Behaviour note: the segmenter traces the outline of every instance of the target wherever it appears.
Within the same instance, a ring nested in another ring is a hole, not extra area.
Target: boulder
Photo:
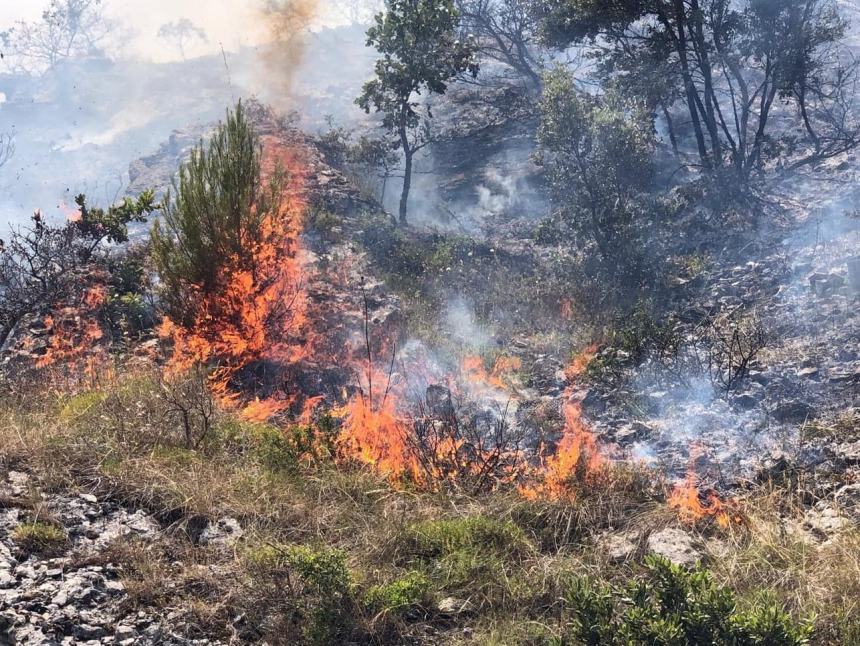
[[[662,556],[678,566],[691,567],[701,560],[703,553],[700,545],[692,535],[686,531],[676,527],[669,527],[650,535],[647,542],[648,550],[653,553]]]

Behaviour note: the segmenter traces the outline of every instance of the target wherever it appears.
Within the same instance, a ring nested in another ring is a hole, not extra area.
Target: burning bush
[[[181,169],[174,202],[166,201],[163,227],[156,222],[152,232],[153,256],[163,283],[162,296],[166,314],[160,333],[174,343],[173,367],[181,371],[196,363],[215,364],[214,388],[222,403],[234,403],[239,399],[233,384],[241,371],[252,372],[251,366],[291,362],[302,356],[302,348],[286,339],[289,331],[298,327],[305,314],[298,240],[304,204],[294,183],[299,176],[294,159],[273,146],[264,160],[260,140],[240,103],[212,137],[207,148],[200,145]],[[265,402],[258,399],[246,405],[249,416],[262,421],[290,403],[278,384],[266,383]],[[255,374],[247,391],[255,391],[269,375]]]
[[[136,199],[127,198],[121,203],[105,209],[87,207],[85,196],[79,195],[76,199],[78,210],[73,212],[67,221],[60,225],[50,224],[38,210],[32,217],[31,227],[12,231],[6,241],[0,240],[0,345],[5,342],[24,316],[55,305],[59,299],[73,299],[83,275],[103,266],[104,254],[97,253],[103,242],[120,243],[128,241],[128,225],[133,222],[142,222],[155,210],[153,193],[147,190]]]

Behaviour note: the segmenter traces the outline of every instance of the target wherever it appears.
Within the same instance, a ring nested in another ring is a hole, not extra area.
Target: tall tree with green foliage
[[[647,189],[651,179],[654,136],[650,116],[641,101],[622,97],[614,88],[598,97],[577,89],[569,71],[560,66],[545,74],[538,133],[540,159],[547,169],[553,203],[557,211],[576,233],[586,233],[596,244],[604,258],[621,257],[627,248],[626,234],[640,204],[641,193]]]
[[[860,144],[854,59],[841,45],[846,26],[835,0],[633,0],[624,2],[597,0],[556,0],[546,3],[545,36],[561,47],[587,42],[595,47],[603,82],[613,80],[648,95],[649,102],[665,111],[676,103],[687,115],[701,167],[709,172],[728,173],[733,183],[745,184],[752,174],[765,169],[768,163],[801,166],[839,155]],[[795,108],[795,120],[786,119],[786,107]]]
[[[165,288],[163,292],[167,309],[173,319],[180,322],[190,323],[194,313],[194,305],[198,297],[217,292],[223,269],[229,261],[243,267],[253,261],[253,250],[264,234],[261,226],[265,217],[275,208],[280,197],[278,177],[265,184],[261,176],[261,148],[258,137],[240,102],[234,111],[228,110],[226,122],[220,125],[206,147],[202,142],[192,151],[190,159],[180,170],[178,180],[174,185],[175,201],[168,193],[163,206],[163,220],[154,222],[152,230],[152,248],[155,264]]]
[[[389,0],[385,11],[376,15],[374,26],[367,31],[367,44],[376,48],[382,56],[375,64],[375,78],[367,82],[356,102],[367,114],[374,110],[383,115],[382,126],[396,139],[392,146],[402,150],[404,158],[404,178],[399,209],[399,220],[402,225],[407,222],[407,209],[415,154],[430,142],[427,119],[433,116],[428,110],[423,110],[419,97],[424,92],[431,94],[444,94],[450,81],[463,72],[477,74],[478,68],[474,55],[476,50],[472,44],[458,39],[457,32],[459,17],[452,0]]]

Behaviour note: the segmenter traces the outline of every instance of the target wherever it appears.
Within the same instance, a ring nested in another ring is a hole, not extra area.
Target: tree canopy
[[[838,155],[860,144],[860,129],[856,121],[855,64],[847,51],[839,46],[846,30],[835,0],[631,0],[558,0],[551,3],[543,26],[545,37],[560,47],[589,41],[595,48],[603,81],[613,80],[645,98],[655,111],[658,107],[666,114],[673,139],[675,135],[668,110],[679,103],[687,113],[701,167],[709,171],[731,170],[733,180],[747,181],[752,174],[774,163],[799,166]],[[784,118],[787,108],[794,108],[801,131]]]
[[[375,78],[367,82],[356,102],[366,112],[374,111],[381,114],[383,128],[396,138],[393,147],[399,147],[404,153],[404,182],[398,217],[402,223],[406,222],[414,154],[429,143],[426,128],[421,127],[432,114],[422,108],[421,93],[444,94],[450,81],[463,72],[477,73],[473,44],[458,39],[457,29],[459,17],[452,0],[392,0],[385,11],[376,15],[374,25],[367,31],[367,44],[376,48],[381,56],[375,63]]]

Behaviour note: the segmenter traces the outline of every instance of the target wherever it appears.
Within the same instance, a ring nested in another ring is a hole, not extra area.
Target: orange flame
[[[50,337],[45,354],[36,361],[36,368],[46,368],[52,366],[62,366],[70,373],[82,371],[85,376],[92,380],[96,375],[99,367],[106,359],[106,350],[98,345],[105,335],[98,317],[107,299],[107,290],[104,285],[98,284],[85,290],[77,303],[66,303],[55,309],[54,315],[49,315],[42,319]]]
[[[581,418],[581,405],[576,401],[572,385],[565,393],[563,433],[554,453],[535,466],[520,449],[476,445],[468,443],[456,434],[430,432],[419,438],[413,430],[422,422],[401,412],[405,407],[404,398],[396,388],[388,388],[379,402],[362,390],[335,413],[343,420],[338,442],[339,458],[371,466],[393,480],[410,479],[414,484],[435,489],[444,481],[458,486],[460,478],[485,477],[487,468],[491,468],[497,485],[517,483],[524,497],[560,499],[572,495],[571,485],[574,476],[594,477],[603,471],[605,460],[598,449],[596,439]],[[487,372],[480,357],[466,357],[461,364],[460,376],[468,381],[470,386],[505,388],[505,376],[522,366],[518,358],[502,357],[495,362],[492,372]],[[584,371],[596,351],[597,347],[592,346],[572,361],[567,374],[572,378]],[[386,383],[385,374],[371,369],[372,384]],[[439,419],[438,424],[444,428],[446,422]]]
[[[347,404],[335,412],[343,419],[343,425],[338,440],[338,447],[344,457],[372,466],[381,473],[394,479],[399,479],[405,475],[410,475],[417,480],[418,474],[414,456],[408,444],[404,420],[398,416],[394,397],[385,397],[380,403],[372,402],[370,397],[359,394],[349,400]]]
[[[506,381],[510,375],[522,367],[522,362],[520,358],[503,355],[496,358],[491,373],[486,370],[483,359],[478,356],[466,356],[461,363],[461,372],[464,379],[469,383],[473,385],[490,387],[500,390],[506,390],[508,386]]]
[[[521,493],[528,499],[548,498],[555,500],[575,495],[570,486],[574,477],[594,478],[603,471],[605,460],[598,449],[595,436],[582,419],[581,404],[574,399],[574,386],[570,385],[564,393],[565,401],[563,406],[564,430],[554,454],[545,459],[538,484],[521,488]],[[575,357],[565,371],[567,378],[572,381],[584,372],[596,354],[598,347],[595,343]]]
[[[202,298],[193,325],[184,328],[166,316],[159,330],[160,337],[172,340],[173,352],[169,367],[173,371],[183,371],[198,363],[218,365],[212,377],[212,388],[222,406],[239,409],[241,415],[252,421],[263,421],[287,409],[295,401],[295,396],[279,392],[262,400],[257,398],[243,405],[231,383],[243,368],[259,360],[269,360],[284,364],[294,363],[305,357],[310,350],[309,339],[295,340],[295,334],[303,329],[308,317],[308,306],[303,279],[307,263],[300,239],[305,209],[304,188],[305,175],[301,161],[297,155],[276,142],[267,139],[263,164],[264,178],[279,170],[285,171],[287,181],[279,207],[262,218],[260,240],[251,244],[246,258],[232,257],[226,262],[221,274],[222,289]]]
[[[676,484],[673,491],[668,496],[667,503],[670,508],[676,509],[682,522],[689,524],[695,524],[706,519],[712,519],[722,528],[728,528],[733,522],[739,524],[744,521],[736,502],[730,499],[724,502],[714,491],[709,491],[703,494],[700,490],[694,461],[700,456],[702,451],[700,447],[694,446],[691,453],[687,474],[683,482]]]

